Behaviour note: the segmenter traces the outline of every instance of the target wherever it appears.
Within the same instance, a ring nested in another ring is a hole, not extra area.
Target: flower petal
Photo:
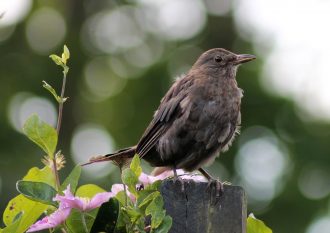
[[[111,192],[103,192],[95,195],[88,204],[85,209],[87,211],[96,208],[100,206],[104,203],[106,202],[111,198],[115,196],[116,195]]]
[[[111,190],[111,191],[114,195],[118,195],[116,194],[124,190],[124,185],[122,184],[113,184]]]
[[[145,185],[152,183],[151,179],[149,178],[152,177],[144,173],[140,173],[142,174],[139,176],[139,181],[143,183]]]
[[[148,175],[144,173],[141,173],[140,177],[139,175],[139,181],[143,183],[144,185],[148,185],[154,183],[154,182],[159,180],[163,180],[173,175],[173,172],[170,170],[166,170],[168,171],[165,171],[157,176]]]
[[[172,170],[167,170],[155,177],[157,181],[158,180],[163,180],[174,175]],[[181,171],[183,172],[180,168],[177,172],[179,175]]]
[[[124,185],[122,184],[113,184],[111,190],[111,191],[114,195],[115,197],[119,192],[124,191]],[[130,198],[132,202],[135,202],[136,200],[135,196],[131,193],[128,190],[127,185],[126,188],[127,191],[126,192],[128,197]]]
[[[53,199],[60,202],[60,208],[73,208],[83,210],[84,208],[85,201],[80,198],[76,197],[70,197],[58,195],[55,195],[57,196]]]
[[[78,209],[83,210],[86,205],[86,201],[84,201],[84,199],[77,197],[74,196],[71,192],[70,187],[70,183],[64,191],[63,190],[64,196],[58,194],[52,199],[55,201],[59,201],[60,203],[60,207],[58,208],[74,208]]]
[[[39,231],[45,229],[53,228],[61,224],[66,220],[69,215],[71,211],[71,208],[62,208],[64,209],[59,209],[50,215],[45,217],[34,224],[30,226],[30,228],[26,231],[28,232],[32,232]]]
[[[64,196],[60,195],[57,194],[55,198],[54,197],[54,201],[59,201],[60,203],[59,209],[60,208],[73,208],[77,209],[81,211],[88,211],[92,209],[96,208],[103,204],[103,203],[108,201],[111,197],[115,196],[116,195],[110,192],[105,192],[96,194],[92,199],[88,198],[74,196],[71,192],[70,189],[70,185],[68,185],[66,189],[63,193],[64,193]]]

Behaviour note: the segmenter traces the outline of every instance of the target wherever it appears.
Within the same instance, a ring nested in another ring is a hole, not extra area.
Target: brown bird
[[[145,131],[137,145],[120,150],[104,156],[93,158],[87,164],[104,161],[113,161],[115,162],[127,160],[137,154],[142,158],[150,163],[153,167],[166,167],[173,170],[177,179],[176,169],[183,169],[187,171],[199,170],[208,180],[214,180],[201,166],[212,163],[219,153],[227,150],[239,129],[241,121],[240,111],[241,99],[243,95],[243,91],[237,86],[236,75],[237,67],[241,64],[252,60],[257,57],[247,54],[242,54],[238,55],[221,48],[216,48],[207,51],[200,56],[189,72],[176,80],[161,101],[159,106],[153,117],[151,122]]]

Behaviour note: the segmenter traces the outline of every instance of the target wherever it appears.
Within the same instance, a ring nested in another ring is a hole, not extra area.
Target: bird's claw
[[[222,182],[220,180],[216,179],[210,179],[208,183],[207,188],[209,191],[211,195],[211,200],[212,204],[217,205],[220,200],[221,197],[224,191],[224,187]],[[213,190],[215,190],[215,196],[213,191]],[[214,197],[216,198],[213,198]]]
[[[179,182],[181,185],[181,191],[184,192],[185,191],[185,187],[184,180],[178,176],[174,176],[173,179],[173,181],[174,183]]]

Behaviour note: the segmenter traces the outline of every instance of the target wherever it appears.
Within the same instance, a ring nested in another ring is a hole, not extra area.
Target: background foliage
[[[47,56],[62,50],[62,44],[66,43],[70,47],[71,57],[66,95],[70,97],[66,102],[59,145],[67,159],[66,174],[77,163],[85,161],[92,155],[105,153],[136,143],[149,121],[159,101],[171,84],[174,77],[188,70],[201,52],[214,47],[223,47],[238,53],[252,53],[258,56],[258,61],[240,67],[237,80],[244,93],[242,109],[242,132],[229,152],[223,154],[209,170],[214,175],[244,187],[249,194],[249,209],[275,232],[313,232],[317,225],[329,226],[330,161],[329,154],[330,129],[327,117],[320,120],[301,110],[294,99],[276,96],[271,90],[276,88],[270,84],[265,89],[264,57],[275,45],[270,37],[267,44],[258,44],[251,34],[241,35],[242,26],[237,23],[237,10],[244,0],[231,5],[228,1],[153,1],[95,1],[91,0],[51,1],[16,1],[16,8],[8,8],[0,20],[0,94],[1,98],[0,111],[0,185],[0,207],[1,213],[10,199],[16,195],[15,182],[25,175],[28,168],[40,162],[40,150],[31,144],[22,133],[22,123],[35,111],[44,120],[55,125],[56,113],[55,104],[48,92],[41,87],[41,80],[45,80],[58,90],[61,84],[59,71]],[[119,171],[112,165],[106,164],[83,169],[83,182],[92,181],[107,189],[114,182],[120,182]],[[11,20],[12,10],[22,17]],[[281,75],[280,67],[274,67],[274,75]],[[318,93],[311,93],[305,100],[311,101]],[[293,85],[294,80],[287,79],[286,86]],[[302,65],[300,69],[307,72],[308,66]],[[302,91],[309,86],[300,86]],[[254,29],[245,27],[246,32]],[[215,2],[221,5],[217,9]],[[24,14],[22,7],[27,9]]]

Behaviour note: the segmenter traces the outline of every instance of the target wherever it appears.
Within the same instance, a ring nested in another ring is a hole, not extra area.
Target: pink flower
[[[139,175],[139,181],[143,183],[143,185],[146,185],[154,183],[154,182],[159,180],[163,180],[171,176],[173,176],[173,172],[171,170],[167,170],[162,173],[156,176],[148,175],[144,173],[141,173],[140,177]]]
[[[92,199],[80,197],[76,197],[71,193],[70,189],[70,185],[68,185],[65,191],[63,196],[57,194],[52,200],[60,202],[58,210],[51,214],[38,221],[29,228],[27,232],[33,232],[41,230],[55,227],[63,223],[67,219],[70,214],[72,208],[78,209],[83,212],[91,210],[96,208],[100,206],[111,198],[115,196],[115,194],[111,192],[104,192],[96,194]]]
[[[92,199],[83,197],[77,197],[72,194],[70,190],[70,186],[69,184],[67,188],[64,192],[64,196],[58,195],[58,193],[54,199],[54,200],[59,202],[71,208],[74,208],[84,212],[87,211],[94,209],[100,206],[111,198],[115,196],[112,192],[104,192],[96,194]]]
[[[71,208],[61,208],[61,205],[60,208],[50,215],[45,217],[34,224],[26,231],[28,232],[32,232],[39,231],[44,229],[53,228],[61,224],[66,220],[69,215],[71,211]]]
[[[111,192],[115,195],[117,195],[119,192],[124,191],[124,185],[122,184],[113,184],[111,190]],[[126,188],[126,192],[127,196],[131,199],[132,202],[135,202],[136,200],[135,196],[131,193],[128,190],[127,185]]]

